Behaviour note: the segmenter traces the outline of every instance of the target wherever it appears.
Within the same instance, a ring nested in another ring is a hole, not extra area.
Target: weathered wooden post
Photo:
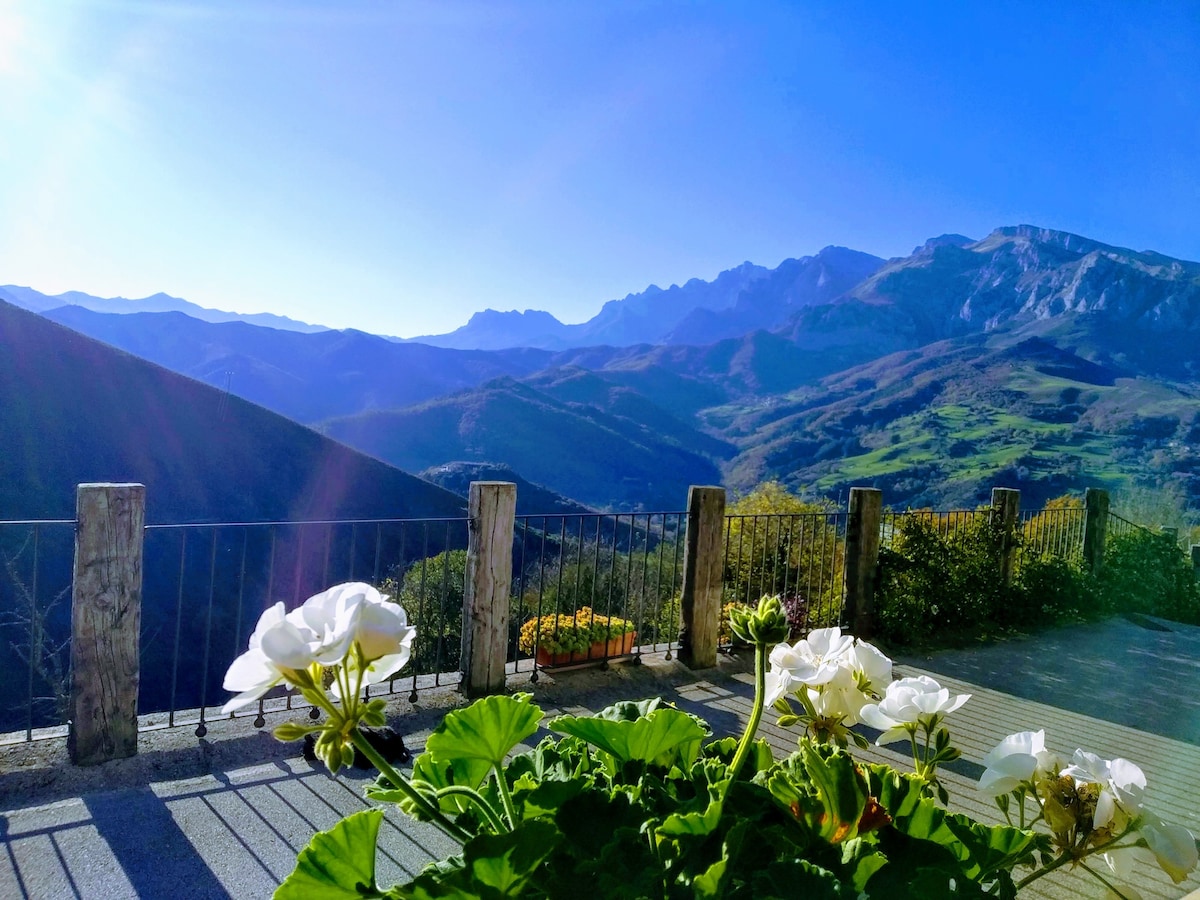
[[[1018,546],[1016,533],[1020,504],[1020,491],[1015,489],[993,488],[991,498],[991,514],[994,522],[1001,530],[999,552],[999,574],[1002,585],[1009,586],[1012,582]]]
[[[72,597],[71,687],[68,753],[76,765],[91,765],[136,754],[138,741],[139,639],[142,595],[145,488],[139,484],[80,484],[77,488],[77,514]]]
[[[507,482],[471,482],[469,492],[469,534],[463,609],[461,673],[463,693],[472,698],[503,692],[505,686],[514,525],[516,504],[516,484]]]
[[[1083,550],[1084,568],[1093,575],[1098,575],[1102,567],[1106,538],[1109,509],[1109,497],[1108,492],[1100,489],[1088,488],[1085,493],[1085,512]]]
[[[688,513],[681,598],[680,660],[691,669],[709,668],[716,665],[724,569],[724,545],[726,492],[723,488],[710,486],[690,486],[688,497]]]
[[[875,621],[875,589],[877,578],[882,510],[882,490],[867,488],[850,488],[844,569],[845,601],[846,605],[845,618],[856,636],[867,640],[873,636]]]

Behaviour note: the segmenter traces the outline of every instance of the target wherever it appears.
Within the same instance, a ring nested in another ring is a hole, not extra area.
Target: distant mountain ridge
[[[314,325],[271,313],[241,314],[206,308],[191,302],[160,292],[141,299],[103,298],[77,291],[70,291],[54,296],[46,295],[31,288],[13,285],[0,286],[0,299],[33,312],[43,313],[61,307],[79,307],[97,312],[121,314],[164,312],[180,312],[200,320],[214,323],[239,321],[263,327],[306,333],[313,333],[328,330],[325,326]]]
[[[621,347],[639,344],[706,344],[752,331],[780,326],[796,309],[830,300],[850,289],[885,263],[882,259],[857,251],[831,246],[812,256],[786,260],[773,270],[747,262],[721,273],[711,283],[697,278],[665,289],[652,285],[642,292],[606,302],[598,314],[588,321],[577,325],[564,324],[548,313],[536,310],[500,312],[491,309],[475,314],[466,325],[448,334],[416,337],[410,341],[460,349],[501,349],[521,346],[555,350],[603,345]]]
[[[550,363],[550,352],[522,349],[497,352],[459,351],[414,344],[399,344],[355,330],[302,333],[260,327],[243,322],[212,323],[199,321],[179,312],[112,315],[73,306],[49,310],[45,317],[188,376],[236,394],[306,424],[370,410],[402,407],[475,386],[500,375],[527,375]]]
[[[147,485],[147,519],[154,522],[283,520],[311,518],[432,516],[461,514],[461,500],[450,493],[324,437],[277,414],[82,335],[24,310],[0,301],[0,447],[0,508],[6,518],[71,517],[76,483],[99,481],[131,481]]]
[[[959,240],[931,240],[909,257],[892,260],[834,302],[800,310],[783,331],[806,348],[859,344],[866,359],[966,334],[1009,330],[1043,335],[1108,327],[1125,331],[1127,336],[1200,331],[1200,264],[1173,259],[1151,251],[1132,251],[1061,231],[1024,225],[998,228],[982,240],[964,244]]]

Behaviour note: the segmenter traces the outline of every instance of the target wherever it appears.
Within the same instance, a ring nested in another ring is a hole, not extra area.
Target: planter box
[[[631,654],[636,638],[636,632],[629,632],[605,642],[595,642],[586,653],[562,653],[552,654],[541,647],[537,648],[536,657],[538,665],[544,668],[568,666],[577,666],[583,664],[599,664],[610,658]]]

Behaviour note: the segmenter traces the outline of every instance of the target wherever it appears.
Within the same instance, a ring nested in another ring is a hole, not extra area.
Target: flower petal
[[[1139,828],[1139,833],[1161,868],[1178,884],[1187,878],[1188,874],[1196,868],[1198,861],[1198,856],[1195,838],[1187,828],[1148,817],[1147,821]]]

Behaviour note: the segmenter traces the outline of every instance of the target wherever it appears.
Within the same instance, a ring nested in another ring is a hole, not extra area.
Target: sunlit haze
[[[406,336],[450,331],[479,309],[546,309],[568,323],[588,319],[609,298],[716,273],[747,260],[768,266],[836,244],[893,257],[944,231],[981,237],[997,225],[1032,223],[1195,260],[1200,251],[1200,4],[1179,4],[515,3],[92,2],[0,0],[0,283],[132,298],[163,291],[220,310],[280,313],[315,323]]]

